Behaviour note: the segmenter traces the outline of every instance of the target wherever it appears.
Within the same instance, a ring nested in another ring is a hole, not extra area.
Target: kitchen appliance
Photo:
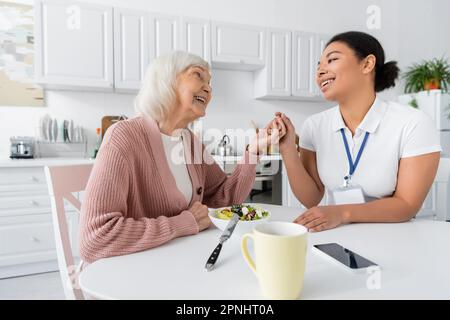
[[[233,149],[230,143],[230,139],[228,135],[224,135],[218,145],[216,152],[217,155],[223,156],[227,156],[234,155],[233,153]]]
[[[256,175],[253,187],[248,197],[245,201],[251,203],[251,202],[271,204],[278,205],[282,204],[282,167],[281,159],[275,159],[271,160],[260,160],[256,167]],[[238,162],[237,160],[233,162],[223,162],[223,170],[227,175],[231,175]]]
[[[227,226],[223,232],[220,238],[219,243],[216,247],[206,263],[205,267],[208,271],[212,270],[216,262],[222,248],[224,242],[228,240],[231,236],[239,220],[239,216],[236,212],[234,214]]]
[[[14,136],[10,138],[11,145],[10,148],[10,158],[13,159],[30,159],[34,157],[34,138],[32,137],[20,136]]]

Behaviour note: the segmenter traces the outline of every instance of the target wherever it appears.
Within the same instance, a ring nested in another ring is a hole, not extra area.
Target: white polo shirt
[[[349,165],[340,129],[343,127],[354,162],[366,132],[369,132],[369,136],[356,169],[351,180],[352,184],[357,184],[361,186],[367,201],[392,196],[396,188],[398,169],[400,159],[429,153],[442,151],[437,130],[428,115],[421,111],[395,102],[386,102],[376,98],[373,104],[352,137],[351,131],[346,127],[338,106],[312,116],[305,121],[300,136],[300,147],[315,152],[319,176],[328,193],[328,200],[330,191],[343,185],[343,179],[349,172]]]

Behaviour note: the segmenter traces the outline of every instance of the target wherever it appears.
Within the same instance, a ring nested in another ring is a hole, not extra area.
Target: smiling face
[[[366,90],[366,85],[368,88],[373,87],[374,75],[373,70],[375,63],[375,56],[371,55],[361,60],[357,56],[354,51],[343,42],[336,41],[329,44],[323,51],[318,67],[316,75],[316,82],[326,99],[332,101],[342,101],[345,97],[352,96],[352,92],[357,92],[361,90]]]
[[[210,83],[211,77],[208,70],[202,67],[197,66],[193,66],[178,75],[175,89],[178,100],[178,107],[184,118],[188,119],[189,121],[193,121],[198,118],[206,115],[206,108],[211,99],[211,93],[212,89]]]

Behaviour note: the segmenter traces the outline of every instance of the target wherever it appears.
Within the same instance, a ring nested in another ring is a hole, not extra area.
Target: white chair
[[[69,300],[84,300],[85,298],[81,290],[78,285],[78,275],[81,270],[83,262],[76,266],[70,241],[65,209],[64,199],[72,204],[79,213],[81,209],[81,202],[72,193],[84,191],[92,169],[92,164],[81,165],[57,166],[45,167],[45,171],[49,193],[51,200],[53,225],[59,270],[66,298]]]

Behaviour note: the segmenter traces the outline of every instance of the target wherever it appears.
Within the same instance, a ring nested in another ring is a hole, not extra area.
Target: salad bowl
[[[219,208],[210,208],[209,212],[209,216],[213,224],[218,228],[223,231],[226,227],[229,221],[235,212],[240,216],[239,222],[237,224],[234,232],[242,235],[246,233],[252,232],[253,228],[257,225],[261,223],[266,222],[270,219],[270,213],[261,206],[260,205],[251,203],[252,204],[243,204],[230,206]]]

